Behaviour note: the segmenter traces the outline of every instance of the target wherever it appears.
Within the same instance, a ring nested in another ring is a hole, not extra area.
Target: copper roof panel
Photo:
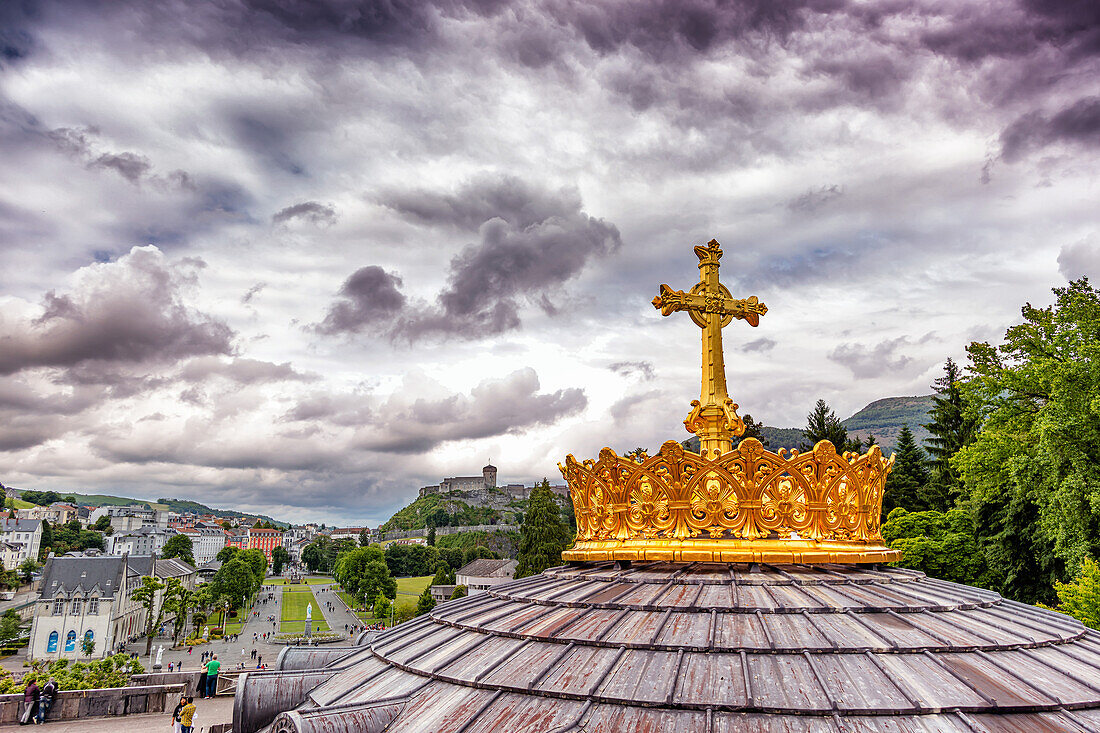
[[[384,730],[388,733],[416,733],[429,730],[439,733],[461,730],[468,722],[471,715],[482,708],[497,694],[493,691],[436,683],[410,698],[401,716]]]
[[[598,687],[611,667],[620,655],[620,650],[594,647],[576,646],[562,657],[559,662],[544,675],[535,688],[543,692],[561,692],[582,695],[589,695]]]
[[[525,688],[535,682],[555,664],[560,654],[567,649],[566,645],[549,643],[534,643],[519,647],[508,659],[494,669],[483,681],[491,685]]]
[[[585,703],[573,701],[538,698],[517,694],[505,693],[496,698],[487,708],[479,713],[470,727],[463,729],[463,733],[515,733],[519,731],[530,731],[531,733],[564,729],[581,716]]]
[[[676,682],[677,660],[678,656],[676,652],[648,651],[628,649],[608,672],[595,694],[600,697],[634,701],[644,703],[663,703],[671,692]]]
[[[722,653],[684,653],[673,699],[676,704],[737,706],[743,706],[748,704],[742,665],[741,655]]]
[[[840,729],[832,719],[792,715],[781,715],[750,713],[715,713],[713,720],[713,733],[846,733],[848,729]],[[707,728],[699,728],[700,732]]]
[[[495,663],[514,654],[525,642],[515,638],[497,636],[461,656],[453,662],[434,671],[445,676],[466,680],[472,680],[475,676]]]
[[[636,584],[620,582],[604,582],[601,589],[597,592],[585,599],[585,604],[596,605],[606,603],[620,595],[624,594],[627,590],[635,588]]]
[[[772,648],[786,650],[799,650],[831,648],[829,641],[802,614],[784,614],[760,614],[760,621],[764,624],[766,634],[772,641]]]
[[[807,594],[804,586],[790,585],[773,585],[768,588],[774,601],[784,608],[798,608],[817,609],[830,607],[819,596]]]
[[[842,716],[843,733],[975,733],[975,729],[956,714],[946,713],[915,716]],[[981,733],[995,733],[995,728],[981,729]]]
[[[618,706],[610,705],[595,705],[584,718],[583,724],[575,729],[587,733],[699,733],[707,729],[705,712],[685,711],[671,711],[654,708]]]
[[[760,609],[769,611],[776,608],[778,605],[770,591],[770,588],[762,585],[746,585],[738,585],[737,592],[739,606],[745,610]]]
[[[918,648],[937,647],[942,645],[940,639],[924,631],[923,628],[934,624],[935,613],[930,612],[895,614],[876,612],[858,614],[858,619],[851,619],[865,626],[874,634],[881,637],[889,647],[912,649]],[[856,614],[846,614],[851,617]]]
[[[635,606],[639,607],[655,605],[654,599],[661,595],[664,591],[664,585],[657,583],[637,583],[635,588],[616,600],[615,603],[630,606]]]
[[[981,730],[993,733],[1065,733],[1081,731],[1082,733],[1099,730],[1086,722],[1084,727],[1079,723],[1075,723],[1075,719],[1079,719],[1080,714],[1076,712],[1054,712],[1050,713],[1031,713],[1011,716],[983,714],[979,713],[967,715],[967,719],[982,727]]]
[[[1067,664],[1065,654],[1058,657],[1049,654],[1049,649],[1039,648],[1001,651],[989,653],[989,658],[995,663],[1028,680],[1041,680],[1041,691],[1053,696],[1062,703],[1073,704],[1094,700],[1097,696],[1096,688],[1100,685],[1100,679],[1095,679],[1095,673],[1080,665]]]
[[[612,644],[634,643],[649,645],[663,627],[662,623],[666,614],[658,611],[638,611],[632,613],[610,631],[604,639],[605,642]]]
[[[582,641],[593,641],[605,633],[608,629],[625,611],[611,609],[589,608],[575,618],[566,629],[557,634],[558,638]],[[626,610],[625,614],[629,616],[632,612]]]
[[[695,599],[699,594],[703,586],[694,584],[674,583],[661,595],[656,598],[654,602],[663,607],[668,607],[683,608],[692,606]]]
[[[782,654],[749,654],[748,661],[752,694],[757,705],[796,710],[830,710],[833,704],[825,695],[808,661],[802,655]]]
[[[875,658],[886,671],[888,676],[906,691],[906,695],[927,709],[937,710],[956,707],[980,707],[988,704],[977,692],[965,685],[939,664],[922,654],[876,654]]]
[[[863,654],[821,654],[811,657],[830,698],[837,702],[841,711],[857,710],[878,712],[912,710],[917,713],[918,708],[887,678],[873,661]]]
[[[383,660],[372,657],[334,676],[311,691],[309,696],[317,705],[326,705],[362,684],[367,680],[395,669]]]
[[[697,602],[698,607],[705,608],[730,608],[734,606],[733,593],[733,586],[730,584],[717,584],[713,585],[705,585]]]
[[[560,608],[543,607],[544,611],[550,612],[528,620],[523,623],[512,625],[510,631],[527,636],[533,636],[545,638],[553,637],[569,627],[575,620],[587,611],[583,608],[564,607]]]
[[[739,648],[752,649],[771,649],[771,643],[765,633],[757,614],[745,613],[717,613],[715,636],[715,647],[729,649]]]
[[[709,647],[709,641],[711,625],[711,613],[673,612],[654,641],[655,644],[681,647],[686,649],[705,650]]]
[[[405,646],[399,646],[390,651],[382,653],[388,660],[401,664],[407,664],[455,640],[461,640],[468,632],[448,626],[441,625],[434,628],[431,633],[425,635],[413,642]]]
[[[431,682],[430,678],[423,677],[405,672],[397,668],[392,669],[377,676],[352,689],[334,701],[341,703],[368,702],[387,697],[397,697],[409,694]]]
[[[837,649],[852,650],[889,650],[895,648],[889,636],[883,637],[879,635],[880,629],[873,618],[868,618],[871,614],[840,613],[812,614],[812,622],[826,639],[829,645],[835,644]]]

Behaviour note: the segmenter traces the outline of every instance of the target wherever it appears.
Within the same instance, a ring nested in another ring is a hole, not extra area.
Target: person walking
[[[40,695],[40,691],[33,678],[29,684],[25,687],[23,700],[24,704],[24,709],[19,721],[22,726],[30,723],[37,712]]]
[[[192,697],[187,697],[185,706],[180,711],[181,733],[192,733],[193,729],[193,721],[196,711],[196,706],[194,705]]]
[[[215,697],[217,690],[217,678],[221,663],[218,661],[216,652],[214,653],[211,660],[207,662],[206,687],[206,697],[211,698]]]
[[[38,710],[36,717],[36,724],[42,724],[45,720],[45,718],[53,704],[58,692],[58,685],[55,679],[51,677],[47,683],[41,690]]]
[[[182,710],[187,704],[187,696],[181,696],[179,701],[172,712],[172,722],[174,733],[182,733],[182,724],[180,716]]]

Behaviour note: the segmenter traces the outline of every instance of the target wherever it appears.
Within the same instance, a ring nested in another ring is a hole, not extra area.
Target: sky
[[[756,294],[770,309],[757,329],[736,321],[724,331],[728,383],[741,412],[774,426],[800,426],[819,397],[844,417],[881,397],[926,394],[948,356],[963,361],[969,341],[997,341],[1025,303],[1048,304],[1053,287],[1100,270],[1100,4],[1093,1],[611,0],[382,0],[0,1],[0,482],[10,486],[191,499],[297,521],[377,525],[428,484],[495,464],[502,482],[558,480],[558,461],[687,438],[681,422],[699,388],[699,329],[682,313],[664,318],[649,304],[661,283],[687,290],[699,277],[693,247],[715,237],[723,245],[722,278],[736,298]]]

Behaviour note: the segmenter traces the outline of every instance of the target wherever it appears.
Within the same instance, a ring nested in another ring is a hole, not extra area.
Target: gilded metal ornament
[[[571,454],[559,468],[569,485],[578,527],[574,547],[562,553],[567,561],[636,560],[748,562],[886,562],[900,559],[900,553],[884,546],[879,528],[884,484],[893,463],[874,445],[867,454],[838,454],[830,441],[821,441],[809,452],[781,449],[773,454],[754,438],[742,439],[735,449],[732,441],[745,430],[726,389],[721,330],[737,317],[756,327],[768,308],[755,297],[735,299],[717,277],[722,250],[714,239],[705,246],[693,248],[700,261],[701,280],[687,293],[662,285],[653,305],[665,315],[684,310],[702,330],[702,380],[700,400],[694,401],[684,426],[700,437],[700,453],[691,452],[675,441],[665,442],[657,455],[618,456],[611,448],[603,448],[598,460],[577,461]]]

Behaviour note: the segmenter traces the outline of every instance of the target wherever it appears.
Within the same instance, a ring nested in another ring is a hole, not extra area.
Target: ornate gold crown
[[[869,563],[895,561],[901,554],[883,545],[879,527],[885,480],[893,464],[876,445],[866,454],[838,453],[829,441],[820,441],[809,453],[783,449],[770,453],[756,438],[746,438],[733,448],[733,438],[744,433],[744,425],[726,391],[721,329],[738,317],[756,326],[768,308],[755,297],[735,300],[717,277],[722,250],[713,239],[705,247],[695,247],[701,273],[700,281],[687,293],[662,285],[653,305],[665,315],[684,310],[702,330],[702,389],[683,424],[700,438],[700,453],[687,450],[674,440],[664,443],[656,456],[621,457],[608,447],[601,450],[599,460],[579,462],[570,454],[559,468],[569,485],[578,525],[575,546],[562,554],[566,561],[630,560],[748,562],[836,562]]]

